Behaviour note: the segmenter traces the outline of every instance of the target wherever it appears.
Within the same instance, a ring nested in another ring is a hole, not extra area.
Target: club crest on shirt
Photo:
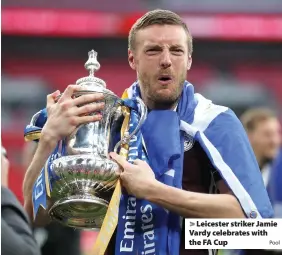
[[[194,138],[190,135],[186,133],[184,135],[184,152],[188,151],[193,147],[195,142]]]

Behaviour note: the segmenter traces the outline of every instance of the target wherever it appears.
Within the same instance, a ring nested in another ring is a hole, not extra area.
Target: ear
[[[192,57],[190,53],[188,56],[188,61],[187,70],[190,70],[192,63]]]
[[[128,49],[128,59],[130,67],[134,70],[136,70],[135,59],[134,60],[134,55],[132,50]]]

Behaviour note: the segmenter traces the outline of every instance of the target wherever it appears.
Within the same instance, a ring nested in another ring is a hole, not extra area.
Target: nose
[[[172,64],[170,56],[170,52],[168,50],[164,50],[161,55],[160,64],[160,65],[162,69],[166,69],[170,67]]]

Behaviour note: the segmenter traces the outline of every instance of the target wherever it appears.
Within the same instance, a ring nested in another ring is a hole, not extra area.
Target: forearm
[[[34,183],[39,175],[41,170],[55,147],[57,142],[49,136],[42,134],[38,147],[30,164],[26,172],[23,184],[24,204],[24,206],[29,215],[32,216],[33,212],[32,205],[32,191]]]
[[[245,216],[238,201],[233,195],[229,194],[206,194],[186,191],[169,186],[156,181],[155,184],[151,185],[150,190],[146,199],[167,209],[173,211],[177,213],[183,217],[196,218],[244,218]]]

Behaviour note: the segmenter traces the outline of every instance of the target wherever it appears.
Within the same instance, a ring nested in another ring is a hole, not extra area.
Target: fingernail
[[[55,97],[60,94],[60,91],[58,90],[54,92],[51,94]]]

